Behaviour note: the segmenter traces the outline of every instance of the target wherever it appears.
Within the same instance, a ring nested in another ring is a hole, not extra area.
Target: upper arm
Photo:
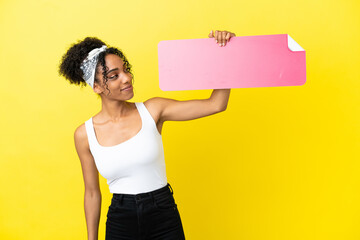
[[[148,100],[147,101],[157,109],[157,113],[159,116],[159,120],[163,122],[166,121],[183,121],[195,119],[211,115],[222,111],[209,99],[199,99],[182,101],[166,98],[159,97],[155,97]]]
[[[94,159],[90,151],[86,133],[85,124],[81,124],[74,132],[74,137],[75,147],[79,158],[81,163],[82,170],[85,187],[85,192],[94,193],[100,193],[99,178],[99,174],[97,169],[95,163]]]

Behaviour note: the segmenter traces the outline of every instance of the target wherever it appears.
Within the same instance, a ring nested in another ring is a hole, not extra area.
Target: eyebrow
[[[119,68],[115,68],[110,70],[105,74],[108,74],[113,71],[119,70]],[[123,64],[123,65],[124,66],[126,63]]]
[[[109,70],[106,74],[108,74],[113,71],[118,70],[120,69],[118,68],[113,69]]]

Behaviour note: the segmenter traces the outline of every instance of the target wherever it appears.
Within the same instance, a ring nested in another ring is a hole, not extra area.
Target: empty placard
[[[160,87],[163,91],[182,90],[214,89],[289,86],[294,86],[303,85],[306,81],[306,67],[305,50],[287,34],[247,36],[232,37],[225,47],[220,47],[213,38],[194,39],[172,40],[160,41],[158,45],[159,83]]]

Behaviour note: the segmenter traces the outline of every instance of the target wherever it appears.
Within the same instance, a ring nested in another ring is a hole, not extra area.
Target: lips
[[[131,85],[126,87],[122,89],[121,90],[121,91],[130,89],[132,86]]]

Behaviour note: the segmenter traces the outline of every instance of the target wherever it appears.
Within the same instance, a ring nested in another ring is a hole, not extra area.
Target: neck
[[[119,100],[102,100],[102,108],[101,112],[100,112],[102,116],[110,121],[115,122],[127,116],[129,112],[132,108],[132,104],[128,102]]]

